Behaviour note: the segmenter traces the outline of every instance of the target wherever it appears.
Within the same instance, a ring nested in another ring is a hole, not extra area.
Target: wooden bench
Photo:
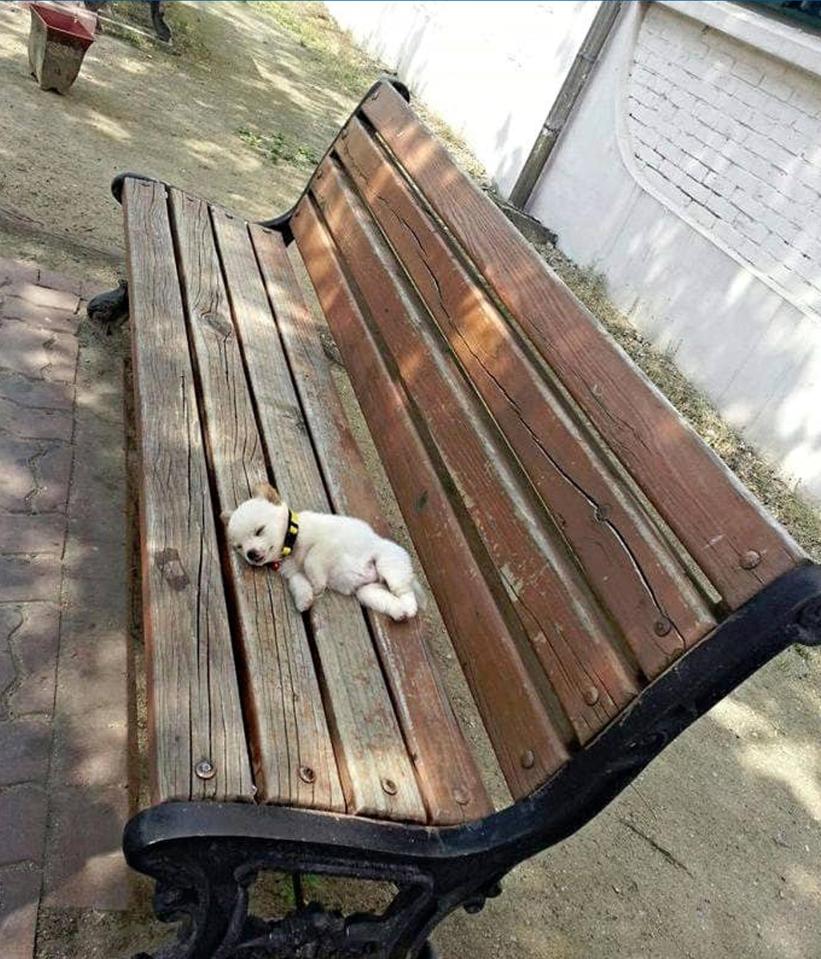
[[[680,731],[787,644],[820,640],[821,574],[629,360],[415,117],[399,89],[383,81],[370,90],[334,142],[292,212],[258,225],[154,180],[124,174],[114,184],[124,206],[136,404],[139,422],[142,583],[149,714],[151,802],[126,827],[124,850],[130,865],[156,879],[159,918],[185,921],[165,957],[428,956],[430,930],[457,906],[478,910],[512,866],[570,834],[599,812]],[[432,638],[435,616],[397,624],[329,593],[305,617],[297,613],[277,574],[247,566],[227,549],[220,517],[269,479],[295,507],[351,513],[387,531],[378,480],[361,444],[360,414],[381,460],[510,796],[505,808],[494,810],[490,787],[449,702]],[[262,870],[390,880],[399,891],[384,915],[343,917],[313,905],[269,921],[248,915],[248,887]],[[340,361],[354,389],[358,411],[345,394]]]

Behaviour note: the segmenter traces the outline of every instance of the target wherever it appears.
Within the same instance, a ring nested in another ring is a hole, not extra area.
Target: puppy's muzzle
[[[247,560],[252,563],[258,564],[262,561],[264,557],[264,553],[262,551],[255,549],[251,549],[246,552]]]

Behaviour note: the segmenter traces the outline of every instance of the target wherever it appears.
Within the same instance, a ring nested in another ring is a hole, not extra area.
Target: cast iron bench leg
[[[361,830],[359,822],[338,823],[318,837],[315,822],[299,814],[289,817],[289,811],[204,803],[163,804],[138,814],[127,826],[123,845],[129,865],[156,880],[155,913],[161,921],[179,923],[177,939],[155,952],[152,959],[263,959],[302,959],[306,956],[360,959],[437,959],[429,938],[435,926],[460,905],[474,912],[500,891],[499,878],[513,862],[485,856],[475,860],[404,857],[400,848],[391,853],[360,850],[354,840],[340,842],[340,829]],[[319,903],[299,904],[284,917],[270,919],[249,914],[249,889],[263,871],[343,876],[392,883],[398,890],[389,908],[378,914],[344,914],[323,908]],[[482,880],[477,873],[484,866],[494,870]],[[265,826],[272,819],[278,822],[275,829]]]

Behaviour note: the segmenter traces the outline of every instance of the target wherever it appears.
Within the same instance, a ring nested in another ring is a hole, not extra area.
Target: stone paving
[[[3,959],[29,959],[33,954],[39,901],[62,907],[125,908],[129,893],[119,849],[120,832],[127,813],[127,724],[126,569],[121,360],[110,354],[85,318],[83,285],[28,264],[0,259],[0,940]]]

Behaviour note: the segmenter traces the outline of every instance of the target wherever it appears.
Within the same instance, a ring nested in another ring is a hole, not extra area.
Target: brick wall
[[[700,225],[712,239],[748,264],[804,311],[821,315],[821,80],[777,60],[722,33],[652,4],[640,27],[628,83],[628,129],[641,183],[663,196],[681,216]]]

